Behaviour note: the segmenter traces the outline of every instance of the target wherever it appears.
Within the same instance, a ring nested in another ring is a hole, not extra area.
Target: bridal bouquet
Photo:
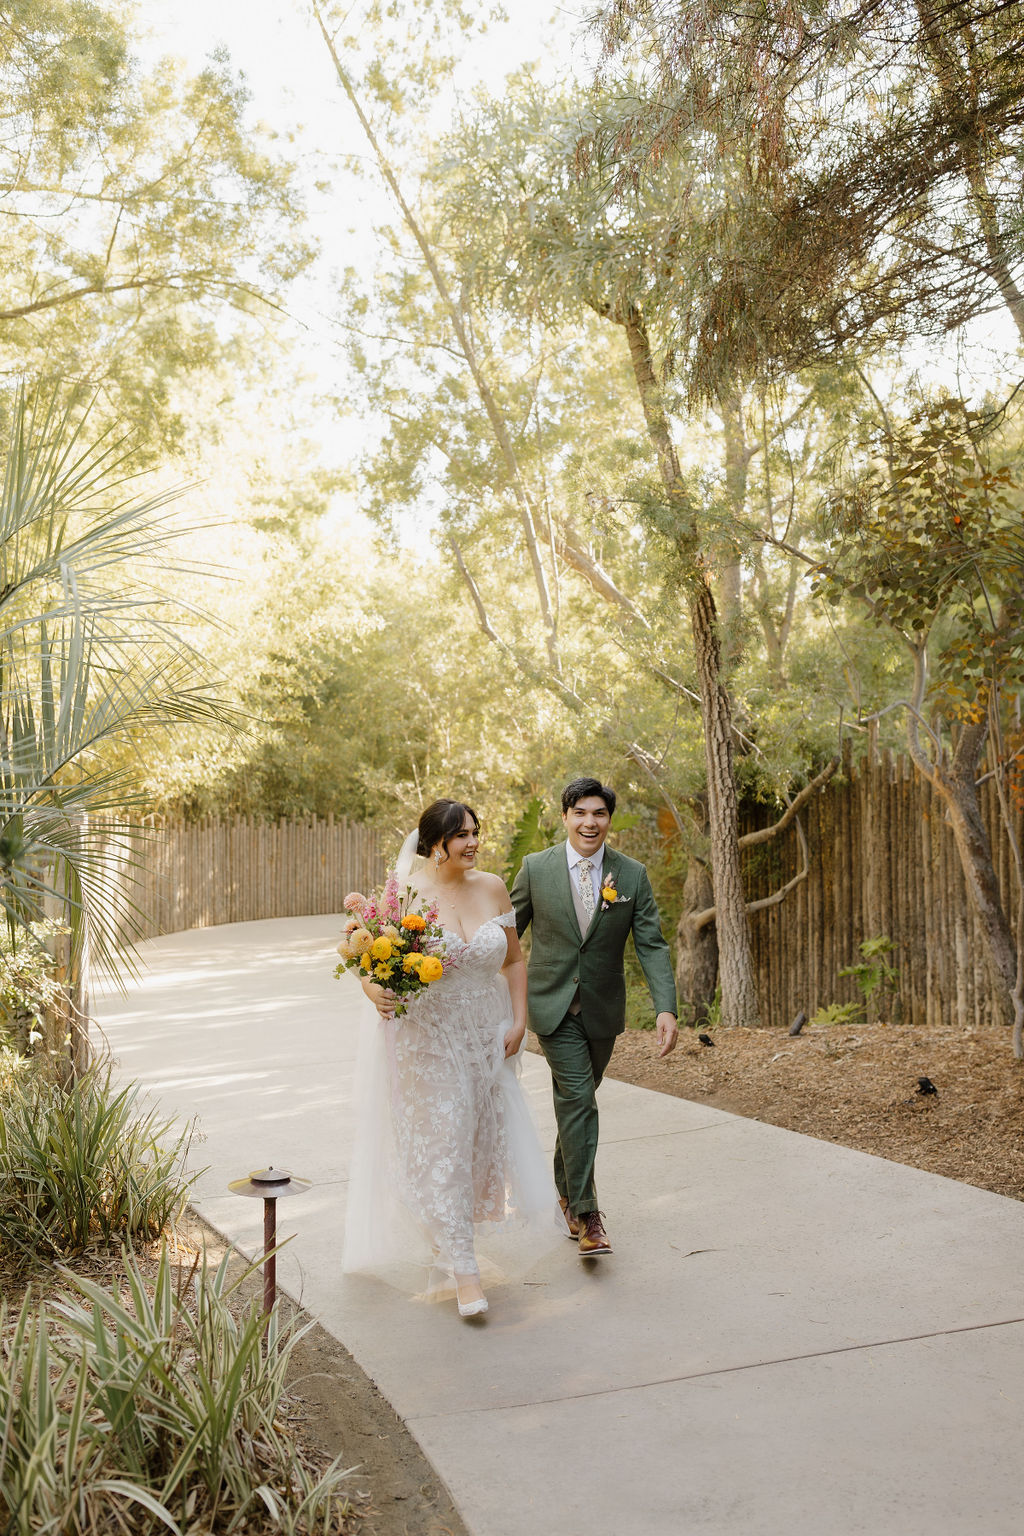
[[[337,977],[352,969],[380,984],[398,1000],[395,1010],[396,1017],[407,1012],[409,1000],[443,975],[450,965],[436,907],[431,905],[421,908],[414,905],[411,886],[401,893],[395,875],[390,872],[381,891],[368,898],[355,891],[344,899],[344,909],[350,914],[337,949],[342,961],[334,970]]]

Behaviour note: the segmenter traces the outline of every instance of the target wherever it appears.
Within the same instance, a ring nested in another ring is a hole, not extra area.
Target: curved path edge
[[[190,1159],[202,1172],[193,1202],[199,1214],[247,1255],[260,1251],[262,1206],[227,1193],[227,1182],[270,1162],[313,1180],[309,1193],[281,1204],[281,1283],[356,1359],[410,1429],[451,1493],[472,1536],[887,1536],[1018,1536],[1022,1507],[1017,1460],[1024,1393],[1024,1204],[931,1174],[609,1079],[601,1089],[600,1195],[617,1251],[601,1263],[583,1264],[565,1242],[519,1283],[498,1288],[483,1326],[461,1323],[452,1307],[417,1305],[376,1282],[340,1277],[347,1162],[354,1122],[353,1073],[358,988],[331,975],[338,918],[314,917],[239,924],[169,936],[142,945],[143,973],[125,995],[100,996],[96,1010],[122,1074],[140,1081],[165,1111],[199,1123]],[[554,1138],[545,1062],[527,1056],[523,1080],[547,1145]]]

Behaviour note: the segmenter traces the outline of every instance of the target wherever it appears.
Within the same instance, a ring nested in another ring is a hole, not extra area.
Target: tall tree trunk
[[[1017,954],[1013,934],[1004,911],[989,840],[981,813],[976,786],[977,770],[988,729],[987,719],[977,723],[968,723],[961,733],[949,770],[940,772],[942,783],[939,787],[947,806],[951,827],[971,899],[985,943],[988,968],[1004,1019],[1008,1023],[1014,1019],[1013,995],[1017,977]]]
[[[723,423],[725,443],[725,472],[726,492],[733,517],[739,522],[743,519],[746,510],[748,471],[752,453],[745,440],[741,399],[737,393],[731,392],[719,401],[718,407]],[[721,598],[725,659],[730,668],[739,659],[741,648],[742,588],[742,568],[737,546],[732,540],[722,556]]]
[[[710,846],[722,995],[722,1024],[756,1026],[759,1020],[748,920],[743,890],[738,841],[738,808],[732,756],[733,734],[730,701],[723,682],[716,606],[699,549],[698,534],[691,513],[685,513],[676,541],[687,575],[689,606],[699,685],[708,788]],[[662,480],[670,500],[682,509],[684,490],[682,474],[664,409],[642,312],[631,304],[621,314],[648,434],[656,452]]]
[[[1005,914],[992,857],[991,847],[981,814],[976,784],[978,766],[988,731],[988,722],[984,712],[979,720],[964,724],[948,767],[931,760],[921,746],[918,724],[920,705],[925,693],[927,660],[923,641],[915,652],[915,688],[912,708],[908,712],[908,747],[916,767],[941,797],[947,812],[969,896],[978,923],[999,1012],[1006,1023],[1013,1023],[1015,1012],[1013,999],[1018,976],[1018,957],[1013,933]]]
[[[713,1000],[718,978],[719,960],[716,927],[712,922],[696,927],[691,920],[693,915],[707,909],[714,901],[713,889],[705,862],[691,856],[683,889],[683,910],[677,926],[677,954],[676,977],[680,1008],[680,1022],[695,1026],[705,1022]]]

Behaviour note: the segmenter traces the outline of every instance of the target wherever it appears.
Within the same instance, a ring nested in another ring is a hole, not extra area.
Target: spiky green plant
[[[56,396],[33,398],[23,388],[14,402],[0,494],[0,910],[11,926],[39,922],[47,905],[62,912],[72,932],[73,955],[81,953],[87,928],[96,958],[115,975],[123,962],[118,936],[133,925],[133,903],[123,880],[110,880],[111,858],[103,817],[123,813],[135,803],[135,788],[125,769],[105,766],[103,752],[115,743],[144,739],[179,722],[226,721],[226,711],[212,695],[208,669],[181,632],[187,605],[170,594],[174,577],[189,565],[173,554],[184,529],[167,508],[181,489],[137,497],[130,442],[108,433],[95,442],[88,438],[88,415],[74,398],[64,405]]]
[[[66,1272],[75,1294],[36,1313],[28,1300],[12,1322],[0,1306],[0,1333],[9,1347],[0,1352],[0,1514],[12,1536],[105,1536],[110,1530],[253,1532],[342,1532],[351,1506],[340,1490],[347,1472],[337,1460],[321,1474],[305,1464],[279,1414],[289,1358],[304,1329],[279,1325],[275,1313],[267,1337],[258,1304],[232,1305],[232,1292],[245,1276],[229,1282],[228,1257],[213,1271],[203,1255],[192,1278],[178,1279],[165,1251],[152,1279],[127,1255],[121,1293]]]
[[[556,838],[556,830],[545,821],[545,802],[535,795],[529,801],[514,826],[510,843],[505,872],[506,883],[511,886],[526,855],[549,846]]]
[[[61,1260],[97,1244],[151,1242],[180,1214],[193,1179],[181,1171],[190,1132],[140,1106],[138,1085],[118,1086],[109,1067],[95,1066],[67,1090],[39,1073],[24,1073],[12,1078],[3,1091],[0,1118],[0,1246],[32,1259]]]

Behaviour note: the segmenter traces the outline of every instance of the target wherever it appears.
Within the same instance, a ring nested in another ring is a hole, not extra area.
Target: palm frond
[[[132,899],[132,883],[142,864],[142,832],[112,840],[104,823],[139,806],[131,770],[103,766],[104,750],[186,724],[239,724],[215,693],[212,670],[179,627],[198,612],[170,589],[170,578],[198,567],[172,558],[183,528],[167,508],[182,495],[180,488],[132,499],[124,491],[134,479],[129,439],[110,432],[90,442],[87,414],[76,397],[34,396],[23,389],[15,400],[0,497],[0,909],[10,924],[31,924],[46,910],[64,912],[77,958],[88,940],[105,970],[115,977],[130,966],[124,936],[141,932],[141,916]]]

